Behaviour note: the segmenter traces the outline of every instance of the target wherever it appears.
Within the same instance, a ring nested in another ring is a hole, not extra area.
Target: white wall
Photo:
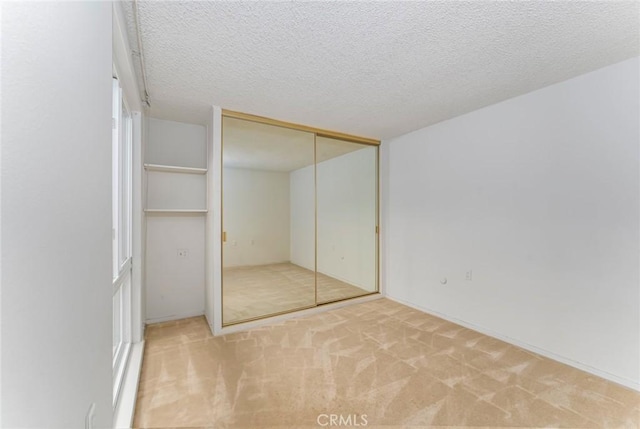
[[[371,291],[375,291],[376,271],[376,236],[375,232],[376,220],[376,148],[363,146],[363,148],[317,164],[317,255],[318,271]],[[291,262],[312,270],[315,266],[314,184],[313,165],[291,172],[291,211],[292,215],[291,232]]]
[[[222,246],[221,214],[222,186],[222,115],[220,106],[212,106],[207,124],[207,163],[208,167],[207,178],[207,184],[209,196],[207,200],[206,229],[206,255],[205,264],[206,270],[205,293],[205,314],[212,333],[219,334],[222,329],[222,256],[221,252]]]
[[[206,199],[207,185],[205,175],[157,171],[147,171],[147,186],[146,193],[147,209],[185,209],[202,210],[206,209]]]
[[[294,264],[315,271],[315,256],[316,252],[315,237],[315,189],[314,166],[312,165],[289,172],[290,188],[290,261]]]
[[[376,176],[377,162],[376,158],[377,148],[372,146],[363,146],[363,148],[318,164],[316,174],[318,222],[317,227],[317,257],[318,271],[370,291],[375,291],[376,273],[376,206],[377,191]]]
[[[147,286],[146,320],[150,323],[187,317],[204,314],[204,263],[205,217],[198,214],[164,216],[155,214],[147,216]],[[187,249],[187,257],[179,257],[178,249]]]
[[[228,239],[223,245],[223,263],[225,267],[260,265],[290,261],[290,206],[289,173],[235,168],[223,168],[223,227]]]
[[[205,214],[169,214],[147,213],[146,219],[145,302],[146,321],[150,323],[205,314]],[[145,163],[186,167],[207,168],[207,129],[203,126],[149,118],[145,157]],[[146,208],[180,210],[207,209],[207,175],[146,171]],[[179,249],[187,249],[186,257],[178,256]]]
[[[2,232],[2,158],[2,145],[0,144],[0,325],[1,327],[2,315],[2,259],[1,254]],[[0,326],[0,427],[1,427],[3,418],[2,417],[2,379],[2,330]],[[0,4],[0,83],[2,82],[2,27],[2,15],[3,9]],[[0,84],[0,132],[2,129],[2,114],[1,116],[2,108],[2,85]],[[1,143],[3,137],[0,133],[0,143]]]
[[[91,403],[96,403],[94,427],[108,427],[112,424],[111,271],[111,108],[112,50],[111,3],[12,3],[2,2],[2,241],[1,245],[2,279],[2,419],[0,426],[8,428],[81,428]]]
[[[208,196],[207,212],[205,216],[205,273],[204,308],[205,316],[212,332],[213,332],[215,307],[214,303],[215,297],[213,291],[213,287],[214,279],[216,274],[213,268],[213,234],[214,212],[212,208],[213,196]],[[212,108],[208,117],[206,128],[207,160],[208,171],[206,179],[207,181],[207,187],[213,193],[215,182],[213,179],[213,141],[215,132],[214,129],[214,116]]]
[[[207,168],[206,128],[199,125],[149,118],[148,138],[150,142],[150,147],[146,157],[146,163],[151,164],[169,165],[199,168]]]
[[[386,287],[389,296],[542,352],[632,387],[639,388],[639,228],[639,61],[637,57],[385,142],[384,176],[389,182],[384,196]],[[472,270],[472,281],[465,281],[466,270]]]

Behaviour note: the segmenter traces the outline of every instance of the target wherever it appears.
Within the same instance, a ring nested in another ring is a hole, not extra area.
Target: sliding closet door
[[[317,260],[317,302],[321,304],[373,293],[377,291],[377,241],[377,218],[378,196],[377,183],[378,147],[317,136],[316,141]]]
[[[315,268],[314,133],[307,132],[223,116],[223,200],[223,245],[222,310],[223,326],[315,306]]]

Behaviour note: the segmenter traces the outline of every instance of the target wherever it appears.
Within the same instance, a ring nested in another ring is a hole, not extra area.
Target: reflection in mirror
[[[314,134],[307,132],[227,117],[223,117],[223,229],[226,239],[223,243],[222,317],[224,325],[315,306],[315,234],[314,177],[299,177],[298,170],[314,169]]]
[[[336,301],[377,292],[377,147],[317,136],[316,141],[317,243],[317,304]]]

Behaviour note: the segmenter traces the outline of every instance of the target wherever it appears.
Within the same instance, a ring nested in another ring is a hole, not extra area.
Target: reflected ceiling
[[[313,133],[233,118],[223,117],[223,166],[227,168],[239,168],[268,171],[289,172],[314,164],[314,137]],[[333,139],[318,137],[318,163],[359,149],[366,148],[366,146]]]

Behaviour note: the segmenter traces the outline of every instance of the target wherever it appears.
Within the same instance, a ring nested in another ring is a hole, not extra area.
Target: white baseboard
[[[131,349],[123,380],[117,405],[114,411],[113,425],[115,429],[129,429],[132,427],[136,403],[137,394],[144,352],[144,341],[130,345]]]
[[[542,349],[527,343],[501,334],[486,328],[458,319],[428,308],[408,302],[408,301],[390,296],[387,293],[386,298],[415,309],[465,327],[500,340],[504,341],[556,361],[560,362],[613,382],[640,392],[640,383],[599,369],[563,356],[557,354],[548,350]]]
[[[205,311],[205,318],[208,325],[213,336],[214,331],[215,331],[214,327],[213,320],[211,320],[209,316]]]
[[[193,312],[177,314],[162,317],[154,318],[150,318],[146,320],[146,324],[151,324],[183,319],[194,317],[202,316],[205,314],[203,309],[202,311]]]

